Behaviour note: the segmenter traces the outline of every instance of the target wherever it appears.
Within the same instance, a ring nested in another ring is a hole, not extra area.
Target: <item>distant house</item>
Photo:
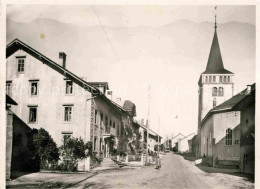
[[[148,147],[149,152],[155,152],[155,146],[158,145],[158,137],[159,139],[159,144],[161,144],[162,137],[157,133],[150,129],[149,130]],[[145,125],[142,124],[144,123],[138,123],[136,120],[136,122],[139,126],[139,133],[140,131],[142,138],[141,136],[141,141],[146,147],[147,141],[147,126]]]
[[[197,153],[198,147],[197,149],[198,145],[198,140],[197,135],[194,135],[193,138],[188,141],[189,143],[189,152],[193,153],[195,155]]]
[[[193,134],[190,134],[185,137],[181,139],[179,139],[178,144],[178,152],[184,153],[185,152],[189,152],[190,150],[189,143],[188,141],[193,138],[193,137],[195,134],[196,133],[191,133]]]
[[[175,136],[171,139],[170,138],[171,141],[172,147],[174,151],[178,151],[178,141],[179,141],[185,137],[182,133],[179,133],[179,134]]]

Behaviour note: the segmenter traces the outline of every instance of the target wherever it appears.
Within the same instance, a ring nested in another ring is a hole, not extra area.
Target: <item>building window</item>
[[[95,110],[95,124],[97,124],[98,117],[96,116],[98,116],[98,112],[99,111]]]
[[[36,123],[37,121],[37,107],[35,106],[31,106],[33,107],[29,107],[29,123]]]
[[[67,122],[71,122],[72,120],[72,106],[64,106],[64,121]]]
[[[105,120],[105,125],[107,128],[108,124],[108,117],[106,115]]]
[[[38,95],[38,81],[30,81],[30,95],[34,95],[32,96],[37,95]]]
[[[24,67],[25,59],[23,58],[19,58],[17,59],[18,63],[18,71],[19,73],[23,73],[24,71]]]
[[[72,94],[73,92],[73,82],[69,80],[67,80],[66,83],[66,94]]]
[[[226,76],[224,76],[224,84],[226,81]]]
[[[212,80],[212,76],[209,76],[209,81],[211,84]]]
[[[216,82],[216,76],[213,76],[213,82]]]
[[[211,131],[210,133],[210,145],[212,140],[211,135]]]
[[[207,84],[208,80],[208,76],[206,76],[206,81],[205,81]]]
[[[110,128],[108,126],[108,117],[106,115],[105,120],[105,133],[110,133]]]
[[[230,80],[230,76],[228,76],[228,81],[226,82],[232,82]]]
[[[219,77],[219,82],[222,83],[222,76]]]
[[[112,121],[111,118],[109,123],[110,129],[112,126]]]
[[[94,140],[94,145],[93,148],[94,146],[94,151],[98,150],[97,149],[97,137],[95,135]]]
[[[213,106],[214,108],[217,104],[216,98],[214,98],[213,102]]]
[[[217,87],[213,87],[212,90],[212,96],[217,96]]]
[[[120,125],[118,123],[117,128],[117,136],[121,135],[120,134]]]
[[[115,122],[113,122],[113,128],[115,128]]]
[[[103,122],[103,113],[100,113],[100,126],[102,126]]]
[[[6,94],[10,96],[11,96],[12,88],[12,82],[11,81],[7,81],[6,84]]]
[[[224,88],[223,87],[219,87],[218,96],[223,96],[224,94]]]
[[[226,135],[225,144],[228,145],[232,145],[232,131],[229,127],[226,131]]]

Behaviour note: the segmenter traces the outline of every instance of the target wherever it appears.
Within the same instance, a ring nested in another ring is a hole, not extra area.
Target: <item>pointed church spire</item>
[[[215,24],[214,28],[215,30],[210,52],[207,64],[206,71],[203,72],[203,74],[211,74],[224,73],[222,74],[229,73],[233,73],[225,69],[224,68],[224,67],[221,54],[220,48],[218,40],[217,32],[217,28],[216,15],[215,16]],[[216,10],[216,7],[215,8]]]
[[[214,27],[216,32],[217,26],[217,24],[216,19],[217,15],[215,15],[215,26]]]

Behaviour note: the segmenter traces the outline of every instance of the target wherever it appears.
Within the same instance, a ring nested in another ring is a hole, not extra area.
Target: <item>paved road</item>
[[[195,188],[202,188],[208,189],[216,186],[213,180],[207,177],[206,174],[193,165],[192,162],[182,159],[184,157],[170,153],[162,158],[162,168],[159,170],[154,169],[154,166],[136,169],[131,170],[127,169],[123,169],[119,171],[115,171],[103,172],[78,184],[73,186],[73,188],[137,188]]]

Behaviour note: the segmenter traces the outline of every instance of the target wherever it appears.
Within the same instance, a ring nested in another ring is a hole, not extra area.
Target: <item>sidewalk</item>
[[[93,172],[75,173],[50,173],[36,172],[38,173],[33,173],[25,175],[11,181],[7,181],[6,184],[6,188],[34,188],[66,188],[72,186],[77,183],[81,182],[97,174],[97,173]]]

